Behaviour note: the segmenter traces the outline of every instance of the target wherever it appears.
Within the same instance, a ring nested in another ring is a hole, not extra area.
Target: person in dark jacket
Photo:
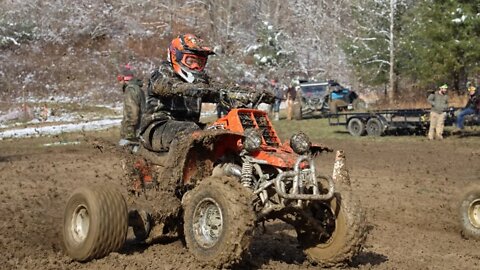
[[[443,139],[444,122],[446,117],[446,112],[448,109],[448,98],[447,91],[448,87],[445,83],[444,85],[440,86],[438,91],[429,95],[427,100],[432,106],[430,114],[430,126],[428,134],[428,139],[432,141],[435,137],[438,139]]]
[[[177,141],[184,135],[200,129],[199,122],[202,102],[214,102],[204,95],[198,89],[210,88],[210,79],[204,70],[209,56],[215,53],[211,48],[203,45],[203,41],[193,34],[185,34],[172,39],[168,49],[168,62],[164,62],[161,66],[152,72],[147,89],[146,112],[142,117],[141,140],[144,147],[152,151],[167,151],[172,147],[172,142]]]
[[[121,128],[120,132],[121,138],[118,145],[124,146],[130,144],[137,144],[139,140],[138,137],[138,130],[140,126],[140,121],[145,102],[145,95],[142,89],[143,81],[135,77],[131,66],[127,64],[122,69],[121,74],[117,76],[117,80],[122,84],[122,91],[124,95],[124,99],[123,118],[121,124]]]
[[[270,82],[271,85],[273,89],[272,89],[274,96],[275,97],[273,106],[274,118],[275,121],[278,121],[280,118],[279,114],[280,110],[280,106],[282,101],[285,97],[285,95],[284,90],[280,84],[279,84],[277,79],[272,79]]]
[[[478,87],[476,88],[473,84],[469,84],[467,88],[468,94],[469,94],[469,98],[466,105],[460,112],[458,116],[456,121],[456,125],[457,129],[453,131],[455,132],[453,133],[462,132],[464,128],[464,122],[465,116],[477,113],[479,112],[480,99],[480,95]]]

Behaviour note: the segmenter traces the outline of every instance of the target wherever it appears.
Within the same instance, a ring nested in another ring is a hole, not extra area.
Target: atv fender
[[[241,149],[241,144],[242,134],[223,130],[203,130],[200,132],[195,132],[189,137],[185,139],[173,153],[169,153],[170,157],[167,162],[165,171],[169,171],[173,174],[170,176],[179,181],[179,185],[194,185],[196,181],[211,175],[215,161],[228,153],[239,153]]]

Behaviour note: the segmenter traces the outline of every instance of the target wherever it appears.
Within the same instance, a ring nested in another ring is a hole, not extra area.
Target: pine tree
[[[420,3],[414,11],[404,18],[406,26],[403,35],[404,42],[402,46],[405,61],[401,65],[402,72],[416,80],[421,85],[433,85],[447,82],[453,85],[453,89],[461,89],[465,87],[465,83],[468,77],[479,72],[480,48],[480,1],[428,0]]]
[[[257,42],[257,46],[253,49],[253,54],[255,61],[256,65],[260,66],[273,67],[284,67],[292,58],[293,52],[285,49],[282,43],[282,39],[285,38],[281,31],[274,28],[274,26],[267,22],[263,22],[259,27]]]

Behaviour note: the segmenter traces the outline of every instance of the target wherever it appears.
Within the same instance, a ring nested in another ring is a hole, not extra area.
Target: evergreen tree
[[[257,42],[256,46],[252,47],[253,56],[255,60],[255,64],[259,66],[272,67],[285,67],[293,58],[293,51],[287,50],[285,48],[283,40],[285,37],[283,33],[274,28],[271,24],[267,22],[263,22],[259,27]]]
[[[421,85],[437,84],[446,82],[453,84],[453,88],[458,89],[464,88],[468,76],[473,75],[479,72],[480,52],[480,1],[454,0],[427,0],[421,2],[413,12],[404,17],[406,27],[403,36],[402,50],[404,60],[401,66],[401,71],[415,80]]]

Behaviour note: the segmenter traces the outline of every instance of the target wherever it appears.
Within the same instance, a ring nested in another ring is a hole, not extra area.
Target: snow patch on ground
[[[101,119],[103,120],[84,121],[86,122],[76,123],[64,124],[52,126],[34,127],[23,128],[6,130],[0,132],[0,139],[13,138],[35,137],[47,135],[55,135],[70,132],[89,131],[107,129],[111,127],[117,126],[121,123],[121,119]]]

